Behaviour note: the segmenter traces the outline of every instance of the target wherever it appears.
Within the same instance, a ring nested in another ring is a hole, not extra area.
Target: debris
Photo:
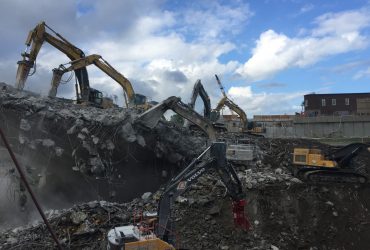
[[[73,223],[77,225],[84,221],[87,218],[87,214],[83,212],[79,211],[77,212],[72,212],[70,217]]]
[[[144,193],[141,197],[144,201],[148,201],[148,200],[152,195],[152,193],[151,192],[148,192]]]

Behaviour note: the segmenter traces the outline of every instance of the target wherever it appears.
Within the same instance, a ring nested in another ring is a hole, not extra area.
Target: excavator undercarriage
[[[365,151],[370,152],[370,145],[359,143],[353,143],[341,148],[330,155],[326,156],[319,149],[299,148],[295,148],[293,156],[294,172],[293,170],[295,176],[307,182],[320,183],[330,182],[349,183],[366,183],[368,179],[367,174],[359,170],[353,166],[353,160],[360,152]]]

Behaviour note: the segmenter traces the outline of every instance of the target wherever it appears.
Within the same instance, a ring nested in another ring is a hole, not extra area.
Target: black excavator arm
[[[349,168],[352,160],[355,157],[361,152],[366,149],[369,153],[370,151],[370,144],[357,143],[353,143],[348,145],[347,145],[337,150],[329,156],[330,159],[336,161],[338,165],[339,168]]]
[[[200,96],[203,102],[204,106],[204,117],[208,119],[210,119],[211,109],[211,105],[210,98],[203,85],[202,84],[200,79],[198,79],[195,84],[193,88],[191,99],[189,104],[188,105],[193,109],[194,109],[195,103],[198,96]]]
[[[164,113],[169,109],[198,126],[206,133],[211,141],[216,141],[216,134],[211,122],[202,116],[192,109],[187,105],[183,103],[179,97],[172,96],[141,114],[136,118],[135,123],[140,126],[151,129],[155,127],[163,116]]]
[[[198,179],[200,177],[211,169],[214,169],[227,189],[228,194],[232,200],[233,210],[233,216],[235,225],[247,230],[251,227],[244,213],[244,209],[246,202],[244,199],[244,195],[240,181],[235,171],[231,165],[227,163],[226,156],[226,144],[223,142],[213,142],[205,151],[191,162],[188,166],[169,182],[160,200],[158,214],[159,218],[158,225],[156,229],[156,235],[161,238],[167,241],[171,241],[168,237],[174,226],[171,217],[171,213],[174,200],[189,189]]]

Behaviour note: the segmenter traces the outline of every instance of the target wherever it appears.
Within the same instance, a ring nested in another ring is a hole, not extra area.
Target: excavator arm
[[[216,135],[212,125],[212,123],[196,112],[187,105],[183,103],[179,97],[172,96],[141,114],[136,118],[135,123],[150,129],[154,128],[157,124],[165,112],[170,109],[182,117],[186,119],[200,127],[208,136],[211,141],[216,141]]]
[[[22,55],[23,59],[18,62],[18,68],[16,78],[16,87],[19,89],[23,89],[28,76],[30,75],[31,68],[35,67],[36,58],[44,42],[48,43],[66,55],[70,60],[76,60],[84,57],[85,56],[83,51],[72,44],[67,40],[59,34],[53,30],[43,22],[41,22],[32,30],[29,33],[25,43],[27,47],[26,46],[26,51]],[[75,69],[75,73],[80,85],[82,90],[82,93],[88,96],[89,86],[88,78],[88,74],[86,68]],[[46,28],[53,32],[55,36],[52,35],[46,32]]]
[[[217,82],[223,95],[223,96],[217,105],[216,109],[213,111],[218,112],[225,106],[226,106],[233,111],[238,114],[241,120],[242,124],[242,131],[246,131],[248,128],[248,122],[246,113],[236,104],[230,99],[228,98],[226,94],[223,86],[220,80],[217,75],[215,75]]]
[[[51,85],[52,85],[51,89],[48,96],[56,96],[56,92],[61,80],[63,74],[70,71],[85,68],[90,65],[93,64],[113,79],[121,86],[126,93],[128,100],[128,104],[126,101],[126,106],[131,105],[137,104],[141,104],[142,96],[143,95],[135,94],[134,90],[130,81],[119,72],[105,60],[99,55],[93,54],[70,62],[70,66],[66,68],[63,64],[57,69],[53,69],[53,77]],[[143,100],[145,103],[146,98]]]
[[[202,84],[200,79],[198,79],[195,84],[193,90],[190,103],[189,102],[189,106],[193,109],[194,109],[195,103],[198,96],[200,96],[203,102],[204,106],[204,117],[208,119],[210,119],[211,107],[210,97],[204,88]]]
[[[171,241],[168,237],[169,233],[173,230],[173,223],[171,219],[171,213],[173,201],[179,196],[188,190],[191,186],[200,177],[211,169],[214,169],[227,189],[228,194],[232,200],[234,224],[247,230],[251,227],[244,213],[244,208],[246,204],[241,183],[234,169],[227,163],[226,156],[226,144],[223,142],[215,142],[210,146],[204,152],[192,161],[188,166],[169,182],[160,200],[158,213],[159,219],[156,231],[156,235],[161,238],[166,240]]]

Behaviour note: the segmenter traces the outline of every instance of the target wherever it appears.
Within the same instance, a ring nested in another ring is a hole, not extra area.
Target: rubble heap
[[[156,211],[158,202],[167,178],[156,180],[155,175],[172,176],[192,158],[201,152],[205,145],[205,138],[167,122],[160,122],[152,132],[135,127],[132,122],[136,115],[133,111],[117,109],[104,110],[88,107],[79,108],[69,101],[36,96],[26,92],[19,92],[4,84],[0,89],[0,125],[5,128],[13,146],[21,159],[26,156],[23,163],[28,162],[32,174],[32,166],[42,166],[43,172],[38,169],[42,176],[53,171],[63,178],[75,179],[71,189],[84,195],[84,199],[67,209],[51,210],[47,212],[51,225],[64,246],[71,249],[104,249],[106,245],[106,234],[112,227],[133,223],[133,213],[140,211]],[[367,249],[370,244],[368,235],[370,216],[369,184],[361,185],[331,183],[316,185],[305,183],[292,175],[292,153],[294,147],[314,145],[328,153],[335,148],[309,140],[249,138],[249,143],[256,146],[256,157],[251,163],[234,166],[243,185],[248,203],[247,213],[252,224],[251,231],[245,232],[234,227],[232,217],[230,199],[226,196],[225,187],[214,172],[201,177],[184,196],[177,199],[173,213],[180,247],[191,249],[337,249]],[[43,224],[36,222],[26,226],[3,231],[0,237],[0,249],[51,249],[54,245]],[[79,182],[90,176],[94,177],[94,186],[99,179],[116,186],[115,191],[119,193],[130,192],[132,197],[123,199],[119,202],[94,201],[86,202],[88,190],[80,188]],[[369,155],[359,155],[353,163],[369,173]],[[38,182],[38,187],[60,194],[64,192],[61,184],[56,190]],[[144,178],[143,174],[148,168],[157,170]],[[237,134],[228,139],[226,134],[224,140],[231,141],[240,139]],[[144,186],[157,181],[157,187]],[[61,169],[69,169],[71,172],[57,172]],[[139,171],[139,175],[135,176],[135,171]]]

